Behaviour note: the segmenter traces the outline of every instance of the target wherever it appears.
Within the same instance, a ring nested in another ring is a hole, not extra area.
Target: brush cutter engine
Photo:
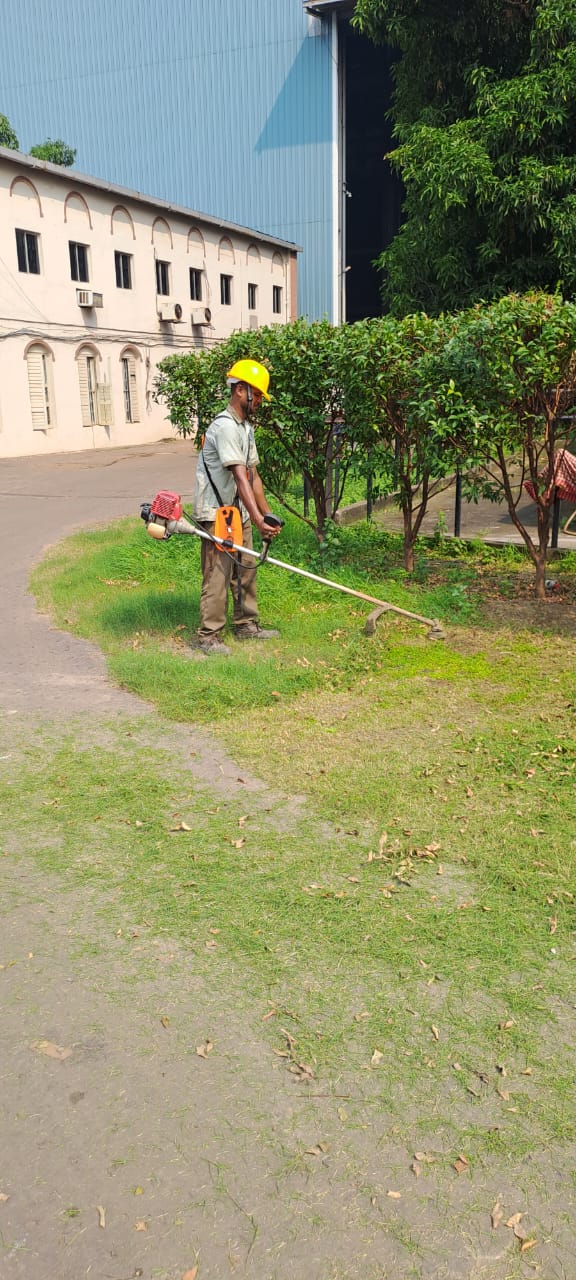
[[[164,540],[170,537],[174,530],[173,526],[182,518],[182,504],[180,495],[174,492],[163,490],[157,493],[152,503],[141,503],[140,514],[147,527],[147,532],[153,537],[159,540]]]

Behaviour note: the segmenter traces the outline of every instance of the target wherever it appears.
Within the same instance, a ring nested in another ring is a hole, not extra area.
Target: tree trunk
[[[414,538],[412,528],[412,509],[410,504],[403,503],[402,509],[403,515],[403,539],[404,565],[405,569],[408,573],[412,573],[414,569]]]
[[[546,598],[545,580],[546,566],[547,561],[546,552],[542,555],[540,551],[537,557],[534,561],[535,567],[535,599],[542,600]]]

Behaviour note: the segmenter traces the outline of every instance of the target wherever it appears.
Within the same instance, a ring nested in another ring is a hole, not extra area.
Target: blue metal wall
[[[77,149],[77,170],[297,242],[305,249],[300,261],[300,312],[316,318],[331,313],[332,202],[331,197],[331,58],[329,24],[311,24],[299,0],[95,0],[2,0],[2,48],[0,52],[0,111],[8,116],[24,151],[47,138],[62,138]]]

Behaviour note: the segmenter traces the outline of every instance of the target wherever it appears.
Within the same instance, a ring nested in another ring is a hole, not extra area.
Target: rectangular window
[[[198,301],[202,301],[202,269],[190,268],[189,274],[190,276],[190,296],[191,300]]]
[[[18,268],[20,272],[36,274],[40,274],[39,253],[39,236],[35,233],[30,232],[16,228],[16,237]]]
[[[155,264],[156,272],[156,291],[158,295],[168,296],[170,292],[169,275],[169,269],[170,265],[167,261],[156,260]]]
[[[69,246],[71,277],[72,280],[78,282],[89,282],[88,259],[88,246],[74,242],[69,242]]]
[[[257,305],[257,285],[253,283],[248,283],[248,309],[255,312]]]
[[[132,271],[131,266],[132,260],[132,256],[121,252],[115,251],[115,261],[116,283],[118,288],[123,289],[132,289]]]
[[[281,314],[282,310],[282,286],[273,285],[273,314]]]
[[[226,306],[231,305],[232,295],[232,276],[221,274],[220,277],[220,296],[221,304]]]

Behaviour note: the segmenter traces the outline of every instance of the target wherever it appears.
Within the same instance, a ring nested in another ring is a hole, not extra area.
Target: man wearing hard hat
[[[218,508],[237,506],[242,526],[242,546],[252,548],[252,524],[267,541],[279,532],[280,522],[271,516],[257,468],[259,461],[251,418],[263,399],[270,400],[268,369],[253,359],[244,359],[236,362],[227,374],[230,397],[228,405],[208,426],[197,463],[194,512],[197,521],[209,534],[214,535]],[[204,653],[218,655],[230,654],[231,650],[223,641],[229,587],[233,597],[233,625],[235,638],[239,640],[265,640],[278,636],[278,631],[263,629],[259,623],[256,592],[256,570],[248,556],[245,564],[239,556],[219,549],[215,543],[202,539],[202,585],[197,645]],[[268,515],[273,523],[265,522]]]

